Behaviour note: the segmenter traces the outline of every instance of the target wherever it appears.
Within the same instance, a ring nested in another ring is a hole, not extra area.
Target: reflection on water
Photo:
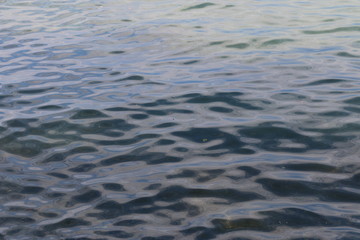
[[[296,2],[263,0],[250,2],[216,1],[92,1],[45,1],[1,0],[0,5],[0,204],[0,239],[65,239],[69,240],[138,239],[147,240],[200,239],[360,239],[359,185],[360,77],[359,5],[357,1],[300,1]]]

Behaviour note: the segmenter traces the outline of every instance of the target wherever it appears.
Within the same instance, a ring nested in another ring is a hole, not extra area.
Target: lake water
[[[241,240],[360,239],[360,5],[358,0],[287,1],[283,0],[233,1],[103,0],[54,0],[50,1],[0,0],[0,239],[13,240],[89,240],[122,239],[143,240],[212,239]]]

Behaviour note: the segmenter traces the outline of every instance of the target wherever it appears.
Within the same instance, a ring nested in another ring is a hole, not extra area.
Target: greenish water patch
[[[250,46],[248,45],[250,44],[244,43],[238,43],[236,44],[228,45],[225,47],[229,48],[244,49]]]
[[[332,29],[324,30],[306,30],[302,32],[305,34],[326,34],[330,33],[345,32],[356,32],[360,31],[360,27],[356,26],[351,26],[353,27],[341,27]]]
[[[296,40],[290,39],[272,39],[274,40],[270,40],[263,43],[262,44],[263,47],[274,45],[276,45],[290,42],[294,42]]]
[[[187,11],[196,9],[200,9],[215,5],[214,3],[208,2],[206,3],[204,3],[196,5],[183,9],[182,11]]]
[[[342,57],[358,58],[360,58],[360,55],[354,55],[347,52],[339,52],[335,55]]]

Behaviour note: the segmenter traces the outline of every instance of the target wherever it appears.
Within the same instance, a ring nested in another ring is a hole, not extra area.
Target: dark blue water
[[[360,6],[358,1],[293,1],[277,0],[241,1],[198,1],[136,0],[110,1],[58,0],[50,1],[0,0],[0,239],[15,240],[83,240],[126,239],[139,240],[216,239],[241,240],[360,239]]]

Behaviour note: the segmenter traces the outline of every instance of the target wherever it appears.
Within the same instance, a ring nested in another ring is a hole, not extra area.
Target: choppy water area
[[[266,0],[252,1],[182,1],[150,0],[94,1],[76,0],[46,1],[0,0],[0,239],[92,240],[117,239],[165,240],[180,239],[293,239],[360,239],[360,117],[360,6],[358,0],[338,1],[333,0],[305,1]]]

